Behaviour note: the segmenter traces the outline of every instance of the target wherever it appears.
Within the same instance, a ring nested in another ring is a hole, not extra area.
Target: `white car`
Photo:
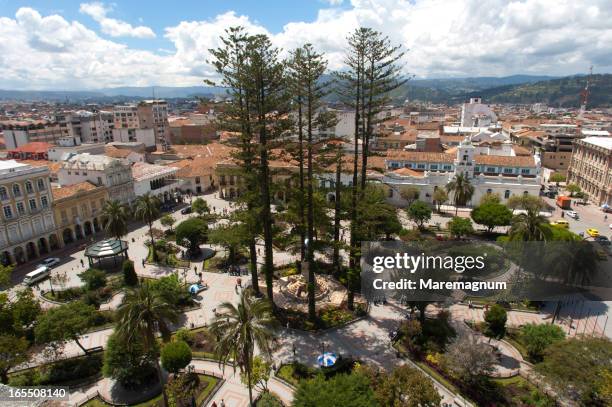
[[[572,210],[569,210],[564,213],[568,214],[566,215],[574,219],[577,219],[578,217],[578,216],[577,212],[576,212]]]
[[[60,259],[55,257],[51,258],[48,258],[42,261],[37,267],[46,267],[50,268],[60,263]]]

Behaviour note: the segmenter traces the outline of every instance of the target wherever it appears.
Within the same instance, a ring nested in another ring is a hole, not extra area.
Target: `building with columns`
[[[166,166],[137,162],[132,165],[132,174],[134,181],[134,190],[136,196],[141,196],[148,193],[159,198],[162,203],[170,202],[176,198],[180,188],[181,182],[177,177],[178,167]]]
[[[108,190],[104,185],[98,186],[89,181],[85,181],[80,183],[53,189],[52,192],[54,201],[53,206],[54,217],[57,228],[57,234],[61,246],[89,238],[90,236],[103,230],[102,209],[105,202],[109,200]]]
[[[568,182],[577,184],[588,197],[588,199],[598,205],[605,205],[612,206],[612,137],[586,137],[586,138],[575,141],[574,148],[568,172]]]
[[[0,218],[0,261],[4,264],[21,264],[44,255],[60,247],[60,243],[55,231],[56,227],[52,210],[52,203],[53,197],[51,193],[49,168],[41,166],[34,166],[13,160],[0,161],[0,203],[2,207],[2,212]]]

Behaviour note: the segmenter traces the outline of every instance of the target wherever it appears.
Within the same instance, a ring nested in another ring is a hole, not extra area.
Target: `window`
[[[486,193],[488,194],[492,194],[492,189],[487,189]]]
[[[525,196],[529,195],[528,194],[528,191],[524,191],[523,194]]]
[[[438,165],[436,164],[431,164],[430,167],[431,170],[436,170],[438,169]]]
[[[419,169],[425,169],[425,164],[418,164],[417,167]]]
[[[452,166],[450,165],[444,165],[444,170],[451,170],[452,168]]]
[[[30,194],[34,192],[33,185],[30,181],[26,181],[25,185],[26,193]]]
[[[5,187],[0,187],[0,199],[3,200],[7,200],[9,198],[7,190]]]
[[[21,196],[21,192],[20,187],[18,184],[14,184],[13,187],[13,193],[14,197],[19,197]]]
[[[97,181],[98,185],[102,185],[102,179],[101,177],[97,177]]]
[[[475,166],[474,169],[477,173],[478,172],[480,171],[480,167],[479,166]]]
[[[29,202],[30,209],[31,211],[35,211],[37,208],[37,206],[36,199],[30,199]]]
[[[16,205],[18,214],[20,215],[24,215],[25,213],[25,207],[23,202],[18,202]]]
[[[521,169],[521,174],[529,174],[530,172],[530,170],[528,169]]]
[[[494,167],[487,167],[486,172],[493,173],[495,173],[496,172],[496,168]]]
[[[507,199],[509,198],[511,193],[510,190],[505,190],[504,194],[504,198]]]
[[[44,180],[45,179],[38,179],[37,182],[38,190],[41,191],[45,191],[46,189],[46,184]]]
[[[200,177],[195,177],[195,182],[196,184],[200,184]],[[233,185],[233,180],[234,179],[230,178],[231,181],[230,182],[231,185]]]
[[[466,154],[467,155],[463,155],[463,161],[467,161],[468,159],[468,155]]]
[[[4,206],[3,209],[5,218],[7,219],[11,219],[13,217],[12,208],[11,206]]]
[[[503,172],[506,174],[509,174],[513,173],[513,169],[511,168],[504,168]]]
[[[48,208],[48,200],[47,196],[42,196],[41,199],[41,207],[44,208]]]

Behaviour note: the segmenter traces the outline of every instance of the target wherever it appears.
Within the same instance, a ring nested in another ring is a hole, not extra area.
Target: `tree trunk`
[[[156,252],[154,239],[152,229],[152,223],[150,220],[148,223],[149,227],[149,231],[151,239],[151,243],[152,251],[153,262],[157,262],[157,254]]]
[[[4,384],[8,384],[9,380],[8,375],[8,370],[4,370],[0,372],[0,382]]]
[[[298,132],[299,148],[298,152],[299,170],[299,181],[300,197],[298,205],[299,205],[299,220],[300,224],[299,228],[300,236],[300,259],[303,263],[306,255],[306,250],[304,242],[306,235],[304,226],[305,224],[305,213],[303,201],[305,196],[304,173],[303,141],[302,103],[301,96],[298,99]]]
[[[261,218],[263,226],[264,242],[264,271],[267,289],[267,295],[273,308],[276,308],[273,299],[273,245],[272,224],[270,190],[270,178],[268,160],[268,151],[266,127],[266,117],[264,112],[265,96],[265,90],[260,78],[259,88],[260,96],[258,103],[259,116],[258,120],[260,125],[259,135],[260,147],[260,168],[261,184],[262,206]]]
[[[254,293],[258,296],[260,295],[260,291],[258,278],[257,267],[257,258],[256,243],[255,238],[251,238],[249,242],[249,265]]]
[[[333,264],[336,271],[339,275],[341,266],[340,263],[340,225],[341,227],[340,219],[341,203],[340,199],[341,189],[341,168],[342,162],[341,155],[338,155],[338,161],[337,159],[336,169],[334,213],[334,241],[335,243],[333,251]]]
[[[357,74],[356,94],[355,103],[355,122],[354,145],[353,179],[352,184],[351,209],[350,242],[349,259],[349,268],[353,270],[356,266],[356,237],[357,207],[358,170],[359,151],[359,125],[360,121],[361,77],[361,66],[358,61]],[[347,304],[348,308],[352,310],[354,306],[354,297],[353,288],[349,278],[347,278],[348,291]]]
[[[78,341],[78,337],[74,337],[73,339],[75,342],[83,352],[87,355],[89,354],[87,349],[83,347],[79,340]]]
[[[159,361],[159,360],[156,356],[156,369],[158,377],[158,380],[160,384],[162,392],[164,404],[165,407],[169,406],[167,394],[164,383],[162,371]]]
[[[312,102],[312,83],[308,82],[308,88],[307,127],[307,151],[308,155],[307,184],[307,231],[308,245],[306,246],[308,267],[308,310],[309,320],[314,322],[316,318],[315,289],[316,285],[315,279],[314,247],[314,211],[313,188],[313,167],[312,134],[313,109]]]

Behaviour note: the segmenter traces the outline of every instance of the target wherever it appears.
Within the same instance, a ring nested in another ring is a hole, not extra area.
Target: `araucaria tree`
[[[273,316],[270,302],[254,297],[251,289],[247,289],[242,292],[238,305],[226,301],[218,307],[220,313],[209,327],[211,331],[218,339],[215,349],[215,354],[218,358],[220,364],[225,364],[232,359],[234,363],[246,377],[249,394],[250,405],[253,406],[252,388],[253,384],[252,377],[255,346],[263,356],[270,360],[273,335],[273,328],[276,321]]]
[[[347,70],[335,74],[339,81],[338,93],[344,103],[354,109],[355,115],[355,130],[353,138],[353,176],[350,215],[351,224],[350,229],[349,282],[348,307],[352,308],[354,298],[351,279],[358,277],[358,242],[356,237],[357,217],[357,203],[359,192],[362,196],[365,191],[369,145],[378,116],[384,105],[388,103],[389,93],[401,85],[407,80],[400,77],[400,68],[398,61],[404,56],[400,46],[393,46],[388,38],[379,32],[369,28],[359,27],[348,38],[348,47],[344,60]],[[362,147],[361,156],[361,180],[359,183],[359,142],[360,138]]]
[[[321,110],[323,97],[330,93],[329,83],[322,80],[327,67],[327,62],[322,55],[316,52],[311,44],[306,44],[293,52],[290,62],[290,77],[291,89],[296,91],[299,96],[297,104],[298,110],[298,132],[299,148],[298,157],[302,159],[301,165],[303,166],[303,141],[304,127],[306,134],[306,148],[307,170],[305,182],[301,173],[300,186],[306,184],[306,237],[308,244],[300,243],[305,251],[305,258],[308,269],[308,312],[310,321],[316,318],[315,307],[315,271],[314,254],[315,224],[314,209],[315,205],[314,198],[314,168],[313,134],[316,129],[325,129],[329,127],[334,117]],[[301,194],[305,191],[301,187]]]
[[[270,39],[265,35],[247,35],[242,28],[232,28],[227,31],[227,35],[221,39],[223,43],[222,47],[211,51],[214,58],[213,65],[222,78],[223,85],[228,87],[232,100],[228,107],[234,114],[226,113],[221,121],[221,128],[241,133],[242,170],[246,178],[247,193],[250,198],[247,202],[247,206],[252,212],[256,211],[263,232],[264,248],[264,270],[268,297],[273,304],[273,243],[269,159],[273,141],[288,129],[289,120],[286,114],[288,107],[288,93],[286,88],[285,65],[279,58],[279,50],[272,46]]]

